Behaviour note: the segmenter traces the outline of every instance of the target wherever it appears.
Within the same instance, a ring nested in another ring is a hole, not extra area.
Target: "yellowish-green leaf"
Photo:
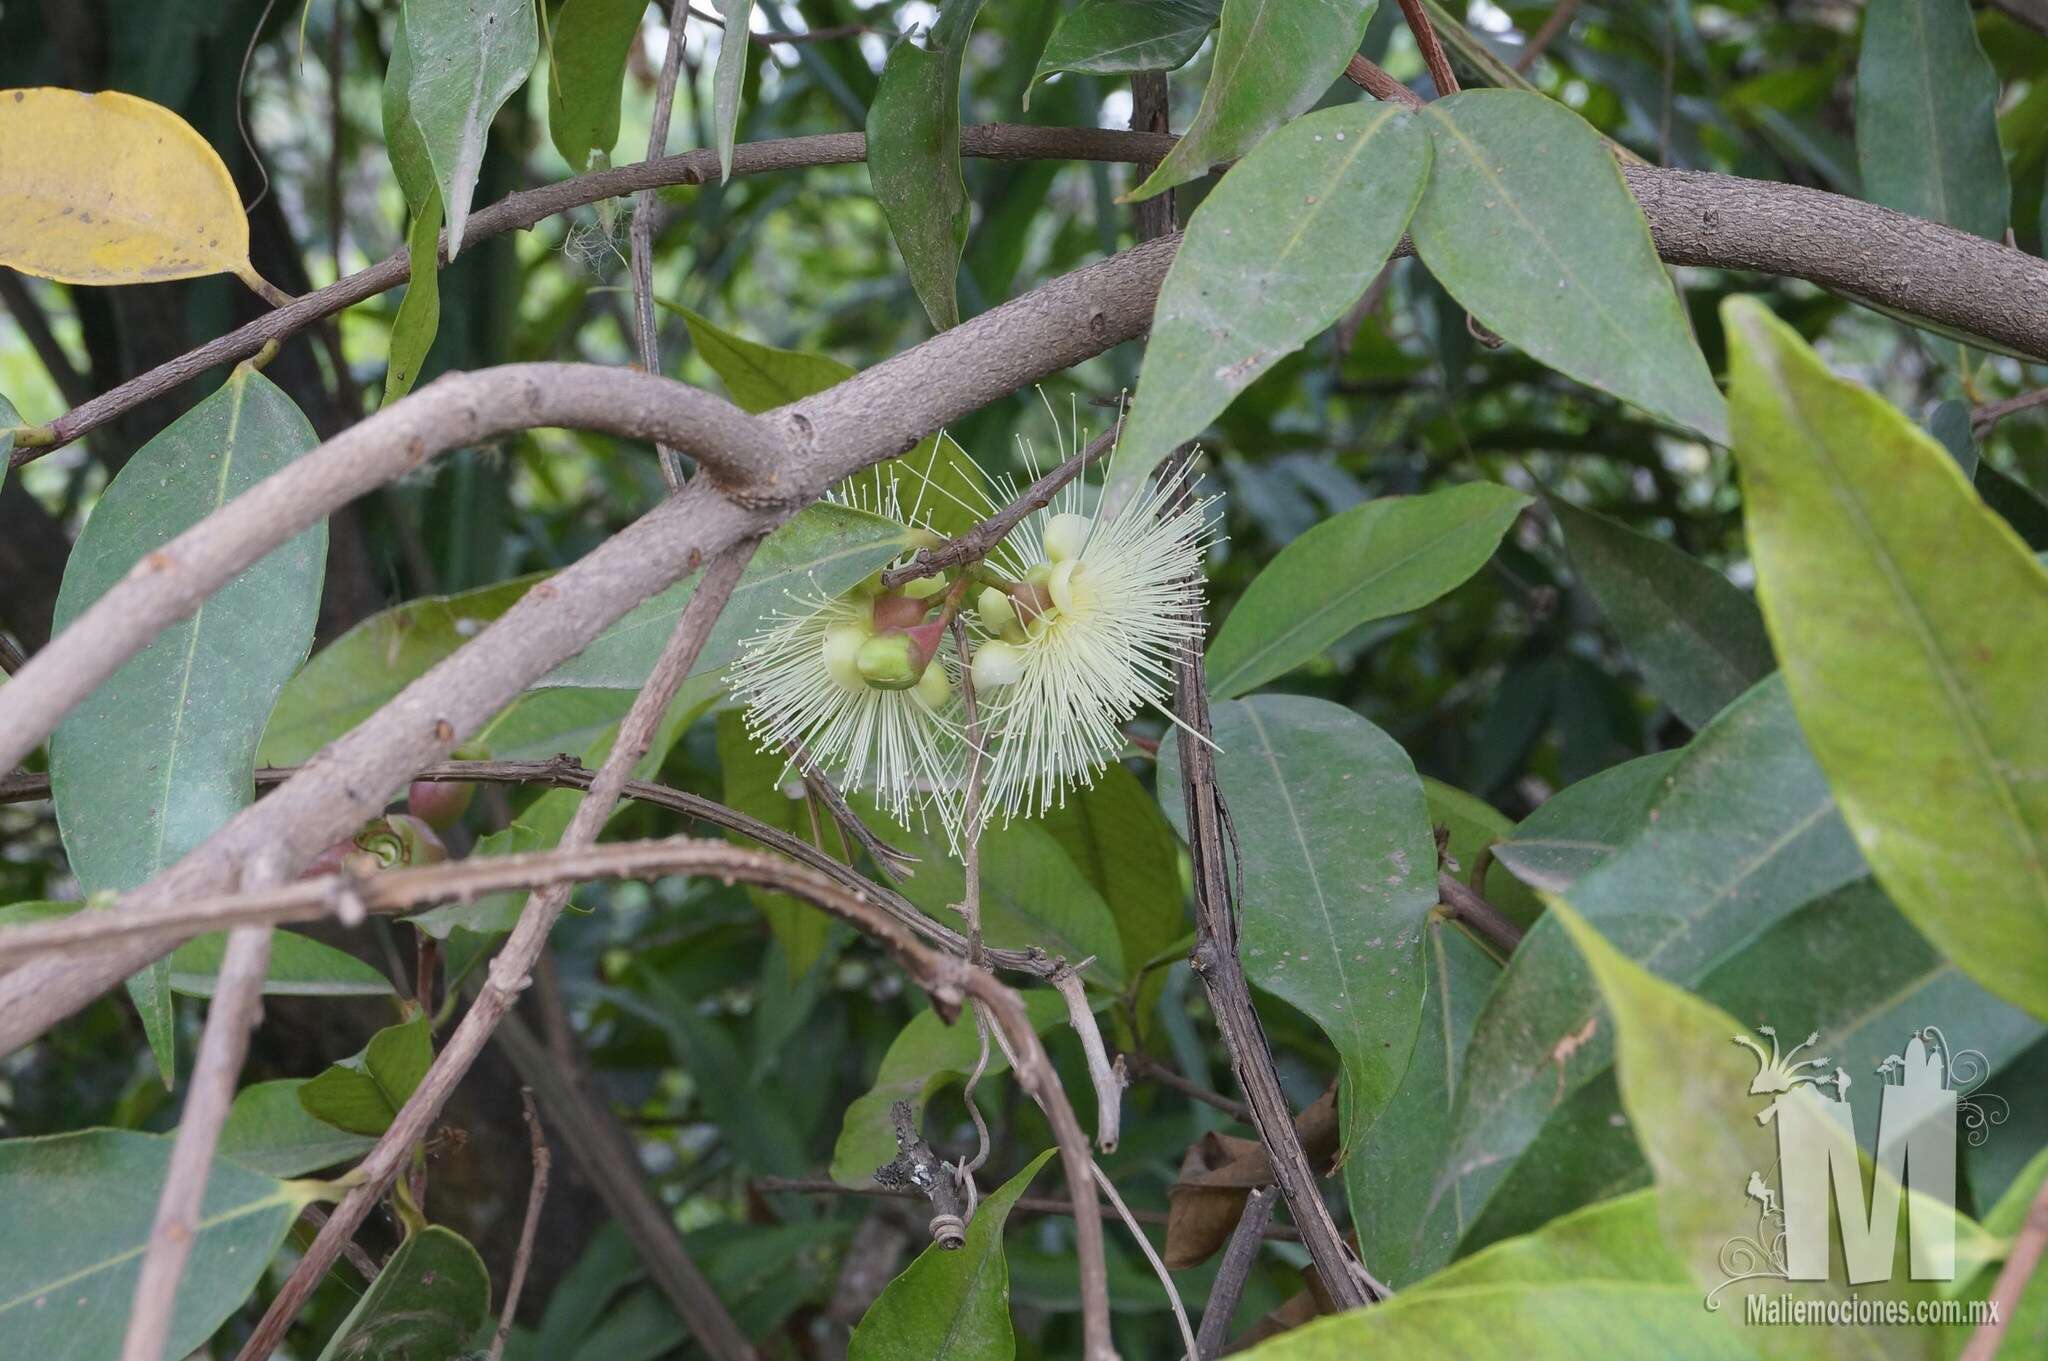
[[[21,272],[72,284],[103,285],[131,284],[231,273],[253,279],[246,217],[230,174],[214,149],[175,112],[115,90],[90,94],[63,88],[0,90],[0,204],[0,262]]]
[[[412,219],[406,239],[411,272],[392,329],[384,398],[386,405],[401,399],[412,389],[437,333],[440,315],[439,278],[439,240],[443,217],[438,190],[430,193],[423,208]]]
[[[2043,677],[2048,675],[2048,572],[1978,495],[1942,447],[1872,392],[1834,376],[1795,333],[1752,299],[1732,299],[1723,309],[1730,345],[1736,453],[1761,604],[1800,723],[1864,855],[1901,911],[1973,978],[2001,997],[2048,1018],[2048,724],[2043,724]]]

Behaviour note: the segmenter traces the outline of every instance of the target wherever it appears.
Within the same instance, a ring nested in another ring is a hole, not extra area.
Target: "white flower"
[[[1213,528],[1209,500],[1181,499],[1176,487],[1156,483],[1148,495],[1133,497],[1106,522],[1083,509],[1089,497],[1077,480],[1062,490],[1051,505],[1024,520],[990,559],[986,569],[1004,583],[981,591],[974,612],[979,635],[972,668],[982,720],[985,819],[999,809],[1005,818],[1037,815],[1063,803],[1068,789],[1091,781],[1124,746],[1123,726],[1147,704],[1165,709],[1177,660],[1202,642],[1201,569]]]
[[[792,606],[773,615],[770,627],[746,641],[728,679],[733,696],[745,705],[747,730],[762,750],[783,756],[799,745],[840,790],[870,793],[877,805],[906,826],[934,811],[950,836],[956,833],[965,748],[958,722],[960,704],[952,679],[958,664],[940,644],[943,626],[926,615],[937,602],[927,594],[928,583],[914,582],[900,592],[881,593],[873,578],[841,597],[791,595]],[[921,518],[901,512],[895,485],[876,478],[850,484],[829,498],[909,525]]]

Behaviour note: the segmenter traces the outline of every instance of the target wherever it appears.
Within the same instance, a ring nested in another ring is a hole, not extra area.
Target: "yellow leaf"
[[[0,214],[0,262],[28,274],[72,284],[111,285],[187,278],[229,272],[255,282],[248,256],[248,224],[229,172],[211,146],[177,114],[157,104],[118,92],[90,94],[61,88],[0,90]]]

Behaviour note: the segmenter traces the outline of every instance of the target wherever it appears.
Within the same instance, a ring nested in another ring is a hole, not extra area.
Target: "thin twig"
[[[262,1361],[270,1355],[338,1254],[340,1240],[350,1236],[402,1167],[409,1147],[421,1137],[528,981],[529,975],[569,897],[569,883],[560,881],[530,896],[510,937],[492,961],[478,997],[383,1136],[361,1165],[362,1181],[349,1192],[293,1270],[239,1356],[239,1361]],[[635,763],[645,754],[675,694],[692,667],[754,548],[751,540],[709,563],[643,688],[622,723],[612,749],[559,841],[564,851],[588,851],[615,805]],[[752,1348],[738,1335],[731,1338],[698,1338],[717,1361],[752,1361]]]
[[[1152,1082],[1219,1110],[1245,1125],[1255,1123],[1250,1107],[1227,1096],[1204,1087],[1142,1052],[1129,1051],[1119,1057],[1127,1072],[1136,1078]]]
[[[1513,62],[1513,70],[1524,73],[1528,72],[1552,42],[1567,29],[1582,0],[1558,0],[1552,11]]]
[[[921,549],[906,563],[882,573],[882,586],[890,588],[936,572],[981,561],[1025,518],[1050,504],[1054,496],[1085,468],[1114,449],[1122,423],[1120,419],[1073,456],[1034,481],[1017,498],[960,535],[935,548]]]
[[[857,815],[830,777],[819,767],[801,742],[791,741],[783,746],[784,756],[797,771],[810,795],[824,803],[842,834],[861,847],[887,879],[899,883],[921,859],[885,841]]]
[[[1419,109],[1425,101],[1411,89],[1361,54],[1355,54],[1350,59],[1344,72],[1346,78],[1381,101],[1399,103],[1411,109]]]
[[[1980,438],[2005,417],[2048,404],[2048,388],[2043,388],[1975,408],[1971,414],[1972,434]]]
[[[748,1182],[751,1190],[767,1194],[817,1194],[893,1200],[922,1199],[921,1193],[903,1189],[874,1186],[846,1186],[826,1178],[791,1178],[764,1175]],[[1071,1217],[1075,1208],[1070,1200],[1026,1196],[1019,1199],[1012,1208],[1014,1213]],[[1137,1209],[1130,1214],[1138,1223],[1162,1228],[1168,1226],[1170,1215],[1163,1211]],[[1265,1230],[1261,1237],[1266,1241],[1300,1242],[1300,1234],[1288,1225],[1274,1225]]]
[[[530,1132],[532,1156],[532,1178],[525,1216],[508,1283],[500,1319],[488,1356],[490,1361],[501,1361],[514,1320],[532,1257],[540,1217],[548,1187],[551,1157],[530,1085],[521,1089],[524,1116]]]
[[[1198,1361],[1208,1361],[1223,1354],[1225,1337],[1261,1243],[1274,1214],[1279,1197],[1278,1187],[1269,1186],[1251,1189],[1239,1221],[1228,1240],[1202,1316],[1196,1351]]]
[[[1097,1164],[1093,1169],[1096,1183],[1115,1209],[1151,1266],[1165,1293],[1183,1340],[1186,1361],[1199,1361],[1199,1348],[1177,1288],[1164,1262],[1113,1184]]]
[[[1504,957],[1514,953],[1525,933],[1522,927],[1504,914],[1481,894],[1447,872],[1439,872],[1440,900],[1454,918],[1491,945]]]
[[[1203,981],[1220,1032],[1248,1101],[1275,1174],[1327,1293],[1340,1311],[1365,1306],[1389,1293],[1367,1271],[1337,1231],[1295,1128],[1238,956],[1234,904],[1224,853],[1228,814],[1216,784],[1205,678],[1200,650],[1188,648],[1177,665],[1174,707],[1197,912],[1197,942],[1191,964]]]
[[[344,1243],[343,1256],[356,1270],[365,1282],[373,1281],[381,1270],[379,1264],[358,1244],[352,1240]],[[325,1209],[318,1205],[308,1205],[301,1210],[300,1218],[316,1233],[327,1221],[329,1217]]]
[[[1457,93],[1460,87],[1440,40],[1420,0],[1399,0],[1404,17],[1416,40],[1439,97]]]
[[[985,960],[982,938],[980,857],[983,741],[972,673],[972,662],[965,622],[956,614],[952,621],[951,632],[959,661],[968,761],[962,810],[963,899],[958,905],[966,930],[968,963],[980,968]]]
[[[513,1014],[507,1014],[492,1038],[509,1058],[522,1081],[535,1090],[562,1145],[594,1187],[608,1212],[623,1228],[656,1286],[693,1336],[733,1337],[739,1335],[738,1326],[685,1246],[670,1210],[649,1186],[635,1145],[608,1103],[595,1092],[587,1063],[572,1039],[567,1057],[554,1054]],[[543,996],[543,1017],[552,1032],[554,1024]]]
[[[636,341],[641,367],[650,374],[662,374],[652,280],[652,240],[657,201],[653,189],[642,189],[635,197],[630,234],[630,262],[634,288]],[[672,0],[668,15],[668,44],[658,81],[652,114],[646,162],[660,161],[665,153],[686,34],[684,21],[690,10],[688,0]],[[663,476],[671,494],[681,487],[685,472],[679,451],[665,443],[657,446]]]
[[[162,1361],[185,1269],[198,1234],[200,1209],[221,1130],[225,1122],[251,1035],[260,1018],[262,985],[267,974],[273,930],[268,924],[239,928],[230,934],[148,1243],[138,1277],[122,1352],[123,1361]]]
[[[1136,132],[1164,134],[1170,130],[1170,94],[1167,73],[1162,70],[1133,73],[1131,80],[1132,106],[1129,127]],[[1167,236],[1178,228],[1175,189],[1169,188],[1133,204],[1132,212],[1136,239],[1141,242]],[[1143,183],[1156,167],[1156,162],[1141,162],[1133,166],[1133,183]]]
[[[1973,1334],[1957,1361],[1994,1361],[2004,1335],[2020,1306],[2022,1297],[2048,1246],[2048,1179],[2044,1179],[1987,1299],[1994,1313]]]
[[[1055,974],[1051,981],[1065,1002],[1070,1023],[1081,1043],[1086,1065],[1098,1103],[1097,1149],[1104,1154],[1114,1153],[1120,1138],[1121,1093],[1127,1082],[1122,1070],[1108,1060],[1100,1030],[1088,1001],[1078,965]]]

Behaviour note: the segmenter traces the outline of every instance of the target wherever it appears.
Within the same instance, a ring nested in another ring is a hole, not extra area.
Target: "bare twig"
[[[2017,1235],[1988,1297],[1994,1316],[1978,1326],[1957,1361],[1994,1361],[2004,1335],[2020,1306],[2022,1297],[2048,1246],[2048,1180],[2044,1180]]]
[[[1269,1186],[1251,1190],[1238,1223],[1228,1240],[1203,1313],[1196,1348],[1197,1361],[1206,1361],[1222,1355],[1225,1338],[1264,1234],[1271,1222],[1279,1197],[1278,1188]]]
[[[2048,388],[2042,388],[2010,398],[1976,407],[1971,414],[1972,434],[1980,438],[2005,417],[2048,404]]]
[[[359,1245],[352,1240],[344,1244],[343,1256],[358,1273],[365,1282],[373,1281],[381,1269],[380,1265]],[[329,1217],[325,1209],[317,1205],[308,1205],[301,1211],[300,1218],[316,1233],[327,1221]]]
[[[1183,1303],[1171,1275],[1161,1257],[1108,1177],[1098,1165],[1093,1167],[1096,1183],[1115,1209],[1151,1266],[1165,1293],[1183,1340],[1186,1361],[1198,1361],[1199,1349]]]
[[[1420,0],[1399,0],[1404,17],[1416,40],[1439,97],[1457,93],[1460,87],[1440,40]]]
[[[922,1199],[922,1193],[910,1190],[872,1186],[849,1187],[825,1178],[789,1178],[766,1176],[749,1181],[750,1189],[763,1193],[815,1194],[885,1199]],[[1070,1200],[1024,1196],[1014,1204],[1013,1213],[1071,1216],[1075,1209]],[[1164,1211],[1138,1209],[1131,1211],[1131,1217],[1141,1224],[1165,1228],[1170,1216]],[[1263,1241],[1300,1242],[1300,1234],[1285,1224],[1267,1228],[1262,1235]]]
[[[721,1338],[718,1355],[740,1355],[732,1340],[744,1335],[681,1240],[670,1211],[651,1190],[631,1139],[605,1101],[593,1090],[591,1076],[580,1052],[572,1049],[566,1062],[546,1048],[514,1014],[508,1014],[492,1036],[526,1084],[534,1088],[564,1148],[594,1185],[609,1214],[622,1225],[655,1284],[694,1337]]]
[[[1492,946],[1504,957],[1514,953],[1525,933],[1521,926],[1506,916],[1481,894],[1446,872],[1439,872],[1440,900],[1454,919]]]
[[[1389,1293],[1370,1275],[1338,1233],[1299,1138],[1239,961],[1233,900],[1224,856],[1227,816],[1215,779],[1206,688],[1201,652],[1190,647],[1177,665],[1175,707],[1187,830],[1193,865],[1198,938],[1191,964],[1204,983],[1217,1024],[1254,1116],[1253,1120],[1324,1287],[1339,1310],[1358,1308]]]
[[[1361,54],[1355,54],[1350,58],[1344,73],[1347,79],[1382,101],[1399,103],[1411,109],[1421,108],[1424,102],[1419,95]]]
[[[960,535],[935,548],[921,549],[907,562],[882,574],[882,585],[892,588],[939,571],[982,561],[1025,517],[1049,505],[1056,494],[1091,464],[1109,453],[1115,446],[1122,424],[1120,419],[1071,457],[1037,479],[1011,502]]]
[[[1513,69],[1526,74],[1552,42],[1567,29],[1582,0],[1558,0],[1552,11],[1513,62]]]
[[[1079,973],[1079,965],[1056,973],[1051,981],[1065,1001],[1070,1023],[1081,1043],[1086,1064],[1098,1103],[1097,1148],[1104,1154],[1113,1153],[1119,1143],[1121,1095],[1127,1081],[1121,1068],[1110,1062]]]
[[[1133,132],[1164,134],[1169,131],[1170,107],[1168,77],[1164,71],[1137,72],[1131,77],[1132,107],[1129,126]],[[1167,236],[1177,229],[1175,191],[1170,188],[1134,204],[1132,209],[1136,239],[1142,242]],[[1156,162],[1139,161],[1133,167],[1133,183],[1142,183],[1156,167]]]
[[[898,1150],[894,1158],[874,1170],[873,1177],[878,1186],[916,1191],[930,1201],[931,1215],[927,1228],[934,1243],[944,1251],[954,1251],[964,1246],[969,1208],[951,1165],[941,1158],[923,1137],[917,1125],[915,1109],[910,1102],[900,1100],[891,1104],[890,1115]]]
[[[797,771],[807,791],[824,804],[842,833],[867,853],[886,878],[899,882],[921,859],[882,840],[853,810],[839,789],[819,767],[801,742],[792,742],[784,746],[785,757]]]
[[[513,1324],[532,1256],[541,1212],[548,1188],[551,1158],[531,1087],[521,1090],[524,1116],[530,1131],[532,1155],[532,1178],[525,1216],[508,1283],[500,1320],[488,1354],[490,1361],[500,1361]]]
[[[552,927],[569,900],[569,884],[560,881],[530,896],[510,937],[490,965],[478,997],[388,1129],[361,1165],[362,1181],[347,1194],[286,1281],[240,1354],[240,1361],[263,1361],[277,1346],[291,1322],[338,1255],[339,1243],[353,1232],[402,1167],[409,1147],[423,1134],[526,984]],[[645,754],[672,699],[689,672],[753,549],[751,540],[717,558],[707,568],[646,683],[622,723],[612,749],[562,835],[560,845],[571,852],[592,847],[634,765]],[[719,1361],[750,1361],[753,1352],[741,1337],[728,1349],[717,1339],[700,1339]]]
[[[137,1281],[122,1352],[123,1361],[162,1361],[184,1274],[198,1231],[200,1210],[220,1132],[227,1117],[251,1034],[260,1018],[262,985],[267,973],[273,931],[269,924],[240,928],[230,934],[147,1247]]]
[[[1624,164],[1624,171],[1650,222],[1660,255],[1669,263],[1752,270],[1800,278],[1862,301],[1990,340],[2036,359],[2048,359],[2048,263],[1969,234],[1824,191],[1722,175]],[[316,291],[92,399],[53,421],[34,444],[18,444],[11,459],[18,466],[77,438],[160,394],[406,281],[410,262],[402,249],[372,267]],[[586,204],[662,186],[704,184],[718,176],[716,152],[707,149],[611,169],[512,195],[470,216],[462,238],[466,246]],[[962,129],[962,154],[993,159],[1059,159],[1131,162],[1156,161],[1172,147],[1173,138],[1111,129],[1051,128],[996,124]],[[739,176],[861,162],[866,140],[857,132],[748,143],[735,148],[732,173]],[[1390,89],[1368,86],[1381,98],[1415,99],[1392,80]],[[1355,61],[1346,74],[1359,81],[1364,75]]]
[[[658,199],[651,188],[636,193],[630,233],[630,261],[634,287],[636,341],[641,366],[647,373],[662,374],[652,280],[652,239]],[[649,163],[659,161],[665,153],[686,34],[684,21],[690,10],[688,0],[672,0],[668,15],[668,45],[657,84],[646,158]],[[665,443],[657,446],[663,475],[671,494],[681,487],[685,472],[679,451]]]
[[[1119,1056],[1127,1072],[1139,1079],[1153,1082],[1225,1113],[1242,1123],[1251,1124],[1255,1121],[1250,1107],[1196,1083],[1144,1053],[1133,1051]]]

